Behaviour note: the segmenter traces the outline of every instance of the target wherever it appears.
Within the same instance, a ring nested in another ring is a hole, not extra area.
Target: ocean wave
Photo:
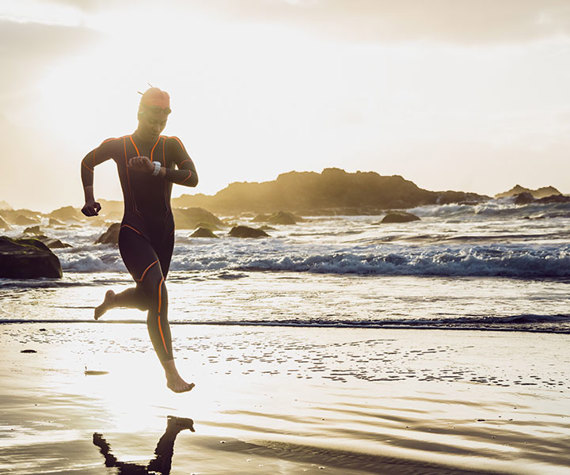
[[[420,217],[459,218],[465,218],[474,217],[479,219],[484,218],[525,218],[534,219],[557,218],[570,218],[570,203],[553,203],[535,202],[522,205],[515,204],[513,196],[508,198],[495,199],[476,204],[460,204],[430,205],[417,207],[409,210],[408,211]]]
[[[482,247],[478,248],[443,249],[426,251],[416,250],[399,253],[394,251],[379,255],[367,254],[337,253],[330,255],[294,256],[277,259],[273,258],[253,259],[238,266],[237,270],[248,271],[284,271],[341,274],[380,275],[489,277],[536,278],[570,278],[570,249],[527,249]]]

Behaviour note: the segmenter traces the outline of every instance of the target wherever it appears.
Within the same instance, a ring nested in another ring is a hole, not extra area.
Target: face
[[[139,125],[138,129],[143,136],[151,140],[156,140],[160,134],[165,128],[170,110],[169,108],[163,109],[159,107],[147,106],[139,113]]]

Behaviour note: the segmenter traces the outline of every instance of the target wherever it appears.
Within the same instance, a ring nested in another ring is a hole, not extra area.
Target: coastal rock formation
[[[0,212],[0,216],[9,224],[14,225],[23,225],[27,226],[40,223],[40,217],[38,212],[33,211],[25,209],[11,210],[13,209],[4,209]]]
[[[63,226],[64,224],[64,223],[54,218],[49,217],[48,226],[52,227],[55,226]]]
[[[531,193],[529,192],[522,192],[522,193],[515,195],[514,204],[519,205],[525,205],[531,203],[535,201],[535,199]]]
[[[119,223],[114,223],[109,226],[109,228],[96,240],[95,244],[107,244],[118,245],[118,240],[121,224]]]
[[[420,218],[410,213],[400,211],[396,212],[390,212],[382,219],[381,224],[390,223],[401,223],[415,221],[420,220]]]
[[[250,238],[269,237],[269,235],[264,231],[260,229],[257,229],[246,226],[241,225],[233,227],[229,233],[231,237],[246,238]]]
[[[279,225],[290,225],[296,224],[303,219],[297,216],[292,213],[283,211],[280,211],[271,215],[265,214],[257,215],[253,220],[253,222],[265,222],[270,224]]]
[[[0,239],[0,277],[5,278],[14,278],[21,279],[47,277],[54,278],[62,278],[62,272],[61,265],[56,255],[44,244],[36,239],[12,239],[2,236]]]
[[[550,186],[544,187],[539,188],[535,190],[523,187],[517,184],[512,189],[502,193],[496,194],[494,198],[501,198],[510,197],[518,195],[522,193],[529,193],[532,197],[536,199],[554,195],[561,195],[560,191],[559,191],[554,187]]]
[[[65,206],[67,207],[62,207],[53,211],[46,216],[57,219],[58,220],[66,222],[73,222],[82,221],[84,218],[84,216],[79,209],[77,209],[71,206]]]
[[[194,229],[199,226],[208,227],[208,228],[213,227],[223,226],[223,223],[213,214],[205,209],[197,207],[193,207],[189,208],[174,208],[173,211],[176,229]]]
[[[43,234],[41,230],[39,225],[35,225],[24,229],[23,233],[26,234],[41,235]]]
[[[172,199],[175,207],[200,206],[218,213],[237,215],[245,211],[260,213],[270,213],[276,209],[285,209],[292,210],[297,214],[383,214],[382,210],[407,208],[430,204],[443,204],[457,202],[480,202],[490,197],[469,193],[448,191],[436,192],[421,189],[413,183],[399,176],[382,176],[374,172],[364,172],[348,173],[338,168],[328,168],[321,173],[311,172],[291,172],[279,175],[276,180],[262,183],[233,183],[213,196],[200,194],[183,196]]]
[[[213,233],[210,229],[204,227],[200,227],[193,233],[192,233],[190,237],[195,238],[218,238],[218,236]]]

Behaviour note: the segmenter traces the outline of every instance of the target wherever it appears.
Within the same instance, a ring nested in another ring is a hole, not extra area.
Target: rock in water
[[[199,226],[216,228],[224,224],[212,213],[202,208],[194,207],[192,208],[177,208],[173,209],[173,213],[176,229],[194,229]]]
[[[35,225],[35,226],[28,227],[22,232],[25,234],[41,235],[43,234],[41,230],[39,225]]]
[[[119,223],[113,223],[95,242],[97,244],[109,244],[118,245],[118,241],[121,224]]]
[[[218,236],[214,234],[211,230],[204,227],[200,227],[189,237],[196,238],[218,238]]]
[[[296,223],[302,219],[288,212],[280,211],[269,217],[267,221],[269,224],[286,225],[292,225]]]
[[[523,205],[531,203],[535,201],[535,199],[531,193],[529,192],[522,192],[522,193],[515,195],[514,203],[517,205]]]
[[[269,235],[264,231],[260,229],[256,229],[245,226],[234,226],[229,233],[232,237],[246,238],[250,238],[269,237]]]
[[[20,278],[20,279],[45,277],[56,278],[62,278],[62,271],[60,262],[56,255],[44,244],[36,239],[11,239],[0,235],[0,277],[7,278]]]
[[[404,212],[389,212],[381,221],[382,224],[389,223],[401,223],[415,221],[420,220],[420,218],[410,213]]]

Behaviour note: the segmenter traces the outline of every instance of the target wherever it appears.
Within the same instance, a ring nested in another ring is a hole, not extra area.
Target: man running
[[[102,207],[94,198],[93,183],[94,167],[112,158],[116,163],[124,198],[124,213],[119,236],[119,247],[122,258],[137,286],[116,294],[111,290],[107,291],[103,303],[95,309],[95,320],[99,319],[107,310],[116,307],[136,308],[148,311],[147,326],[152,344],[165,371],[168,388],[175,392],[191,391],[195,384],[185,382],[178,373],[173,359],[171,334],[167,316],[168,302],[165,280],[169,269],[174,243],[174,223],[170,202],[172,183],[195,187],[198,181],[194,164],[179,138],[160,135],[166,125],[170,110],[170,97],[165,91],[152,87],[142,95],[138,111],[138,127],[132,135],[105,140],[99,147],[88,153],[82,161],[81,174],[85,197],[85,204],[81,211],[87,216],[96,216]]]

